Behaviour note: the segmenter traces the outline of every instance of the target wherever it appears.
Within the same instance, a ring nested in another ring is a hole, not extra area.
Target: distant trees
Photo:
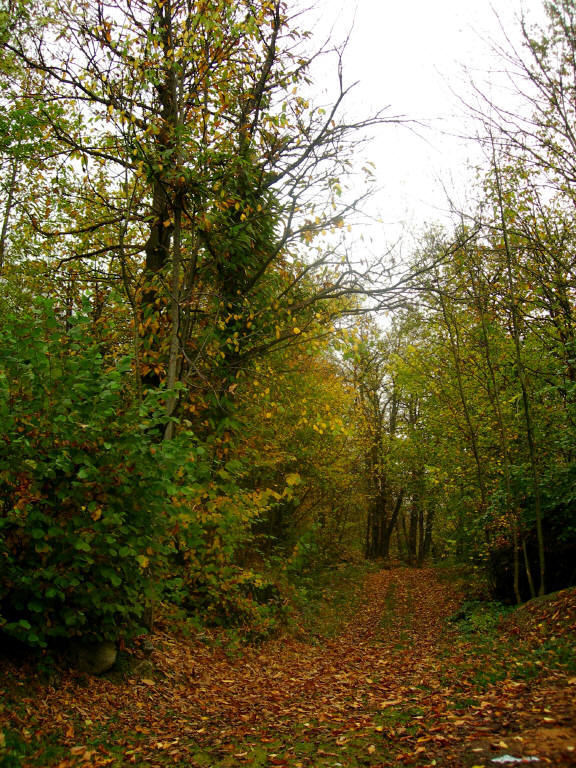
[[[364,460],[363,474],[365,479],[368,501],[365,552],[368,557],[389,557],[391,538],[397,522],[402,503],[403,489],[395,486],[395,479],[391,473],[391,455],[396,434],[399,404],[399,395],[390,376],[387,363],[389,351],[374,326],[367,324],[350,353],[351,373],[357,393],[358,406],[361,417]]]
[[[435,509],[427,468],[428,460],[425,432],[421,432],[424,395],[414,387],[401,358],[418,340],[418,316],[409,310],[396,320],[385,333],[369,322],[360,323],[357,337],[346,354],[351,378],[354,383],[359,421],[360,448],[363,459],[362,475],[366,498],[365,555],[370,558],[388,558],[393,552],[403,555],[412,564],[422,564],[431,551]]]
[[[574,367],[573,301],[576,287],[574,269],[574,138],[573,134],[575,65],[574,50],[576,8],[571,0],[547,3],[548,27],[540,31],[522,20],[522,47],[502,52],[515,88],[513,109],[479,93],[478,124],[487,159],[478,207],[458,214],[465,224],[443,237],[431,229],[413,259],[422,271],[417,337],[399,344],[387,376],[409,397],[416,397],[419,428],[418,441],[424,468],[427,493],[436,499],[436,546],[452,548],[459,557],[486,558],[497,591],[518,600],[576,581],[572,563],[575,544],[572,494],[568,477],[573,477]],[[412,491],[406,483],[406,512],[419,495],[417,482]],[[406,525],[407,541],[416,538]]]
[[[388,374],[404,399],[404,424],[399,427],[403,471],[410,469],[411,482],[404,483],[408,522],[404,528],[411,560],[418,512],[410,510],[423,498],[434,511],[435,547],[451,550],[458,558],[485,559],[499,594],[519,600],[573,582],[572,554],[575,543],[571,494],[565,480],[573,475],[573,421],[568,350],[562,348],[561,337],[546,333],[551,318],[541,281],[534,281],[534,262],[540,259],[500,216],[500,198],[494,197],[494,218],[478,219],[479,228],[442,268],[430,273],[434,278],[422,284],[424,303],[417,311],[418,334],[408,337],[396,336],[396,349]],[[436,259],[427,242],[420,257]]]

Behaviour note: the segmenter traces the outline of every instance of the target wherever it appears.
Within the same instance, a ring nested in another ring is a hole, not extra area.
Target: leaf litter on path
[[[517,760],[536,757],[545,764],[576,766],[576,743],[573,672],[536,665],[535,674],[523,678],[517,651],[522,642],[532,648],[533,622],[523,627],[524,638],[504,627],[501,646],[483,647],[463,637],[447,621],[461,603],[460,595],[431,569],[398,568],[371,574],[366,581],[363,600],[340,634],[316,646],[287,636],[247,649],[233,659],[221,649],[166,633],[155,636],[154,663],[157,677],[119,682],[64,673],[57,686],[49,684],[30,671],[23,686],[18,706],[0,712],[4,727],[28,744],[22,767],[67,768],[132,765],[230,768],[234,766],[304,768],[315,766],[417,766],[467,767],[496,765],[498,758],[508,755]],[[550,739],[554,729],[563,736]]]

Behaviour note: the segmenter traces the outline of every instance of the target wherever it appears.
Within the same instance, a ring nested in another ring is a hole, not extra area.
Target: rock
[[[141,649],[148,657],[152,654],[154,650],[154,645],[152,641],[146,636],[142,641],[141,645]]]
[[[146,659],[142,659],[140,660],[136,660],[130,665],[129,674],[135,677],[150,677],[156,672],[154,664],[150,660]]]
[[[99,675],[107,671],[115,664],[117,656],[117,650],[115,645],[112,641],[92,642],[76,641],[70,646],[72,665],[81,672],[92,675]]]

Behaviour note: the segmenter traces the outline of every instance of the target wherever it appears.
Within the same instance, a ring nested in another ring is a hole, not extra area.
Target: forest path
[[[333,730],[341,740],[351,724],[353,730],[376,725],[372,714],[385,708],[402,695],[409,681],[429,676],[428,656],[441,635],[445,620],[457,607],[458,602],[450,589],[440,585],[430,572],[400,569],[393,571],[382,571],[368,577],[364,600],[338,636],[316,645],[284,639],[251,650],[236,660],[195,657],[197,677],[192,679],[204,717],[217,721],[221,738],[247,738],[251,734],[277,738],[284,732],[289,734],[300,727],[310,734]],[[168,674],[176,674],[180,664],[171,662]],[[182,685],[190,686],[189,677]]]
[[[315,644],[283,638],[248,649],[232,658],[221,649],[168,635],[158,635],[153,660],[157,670],[148,677],[135,675],[123,683],[65,675],[57,687],[39,683],[32,697],[23,700],[29,715],[28,729],[42,735],[43,745],[21,765],[66,768],[134,765],[155,767],[180,765],[195,768],[269,767],[383,768],[406,765],[463,768],[495,766],[497,757],[538,757],[541,765],[576,766],[576,734],[575,679],[566,665],[547,670],[545,654],[532,659],[536,647],[526,643],[515,630],[499,639],[492,630],[469,639],[447,621],[462,599],[434,570],[398,568],[369,575],[362,598],[338,636]],[[58,746],[50,760],[45,744],[51,740]],[[570,609],[576,619],[576,597]]]

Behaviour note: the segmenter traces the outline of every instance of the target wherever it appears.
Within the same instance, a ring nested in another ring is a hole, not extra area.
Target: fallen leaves
[[[382,702],[380,705],[380,709],[385,709],[389,707],[392,707],[397,705],[402,704],[403,700],[401,699],[393,699]]]
[[[64,672],[57,687],[28,674],[35,693],[26,700],[19,694],[17,707],[0,711],[0,735],[4,725],[20,733],[30,754],[40,755],[43,740],[56,740],[62,752],[57,758],[21,764],[46,768],[82,768],[115,765],[195,765],[194,754],[199,753],[198,765],[267,765],[288,768],[370,765],[442,766],[487,765],[505,749],[513,755],[561,756],[561,765],[576,765],[574,678],[539,667],[538,677],[518,681],[507,674],[479,686],[478,674],[487,675],[495,661],[447,628],[446,618],[454,612],[460,598],[431,571],[400,569],[370,575],[365,588],[367,598],[339,636],[316,646],[285,637],[230,657],[220,648],[166,633],[156,636],[153,660],[157,675],[119,683],[104,679],[91,679],[88,686],[76,676]],[[558,634],[573,611],[541,603],[536,612],[526,609],[521,618],[522,636],[530,641],[531,620],[541,645],[542,625],[552,621]],[[520,624],[510,621],[504,631],[512,631],[515,648],[521,641],[514,632]],[[20,670],[13,670],[14,690],[18,690]],[[554,734],[563,733],[562,745]],[[524,742],[519,734],[532,734]]]

